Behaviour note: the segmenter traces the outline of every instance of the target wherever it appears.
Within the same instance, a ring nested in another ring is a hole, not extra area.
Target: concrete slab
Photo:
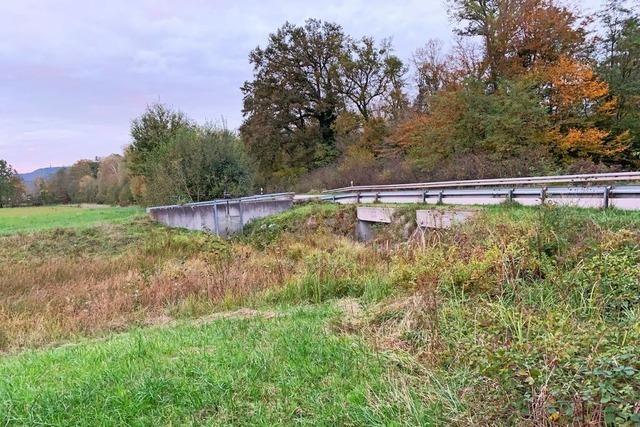
[[[456,210],[434,209],[428,210],[416,210],[416,217],[417,225],[422,228],[431,228],[435,229],[450,228],[455,225],[460,224],[468,220],[477,214],[477,210]]]
[[[383,207],[357,207],[357,219],[361,221],[373,222],[378,223],[391,223],[395,208]]]

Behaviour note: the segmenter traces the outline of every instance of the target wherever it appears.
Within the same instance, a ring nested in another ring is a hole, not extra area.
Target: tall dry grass
[[[356,243],[333,234],[325,227],[309,226],[298,217],[297,231],[284,232],[272,245],[253,244],[245,239],[225,241],[211,235],[166,229],[142,220],[126,225],[101,226],[86,230],[60,230],[0,237],[0,351],[9,351],[64,341],[79,336],[94,336],[109,331],[126,329],[131,326],[165,321],[170,318],[199,316],[217,310],[246,303],[265,290],[278,290],[307,277],[311,267],[323,281],[338,275],[353,276],[352,264],[370,265],[364,250],[351,250]],[[337,271],[327,255],[337,249],[355,259]]]
[[[213,237],[198,234],[188,235],[178,231],[149,229],[139,234],[137,241],[130,241],[112,253],[111,248],[85,253],[75,253],[72,248],[63,248],[56,233],[40,233],[36,235],[3,237],[3,249],[0,254],[0,350],[9,350],[42,345],[71,338],[78,335],[94,335],[105,331],[122,329],[132,325],[155,321],[170,314],[179,315],[184,301],[206,301],[212,306],[226,299],[239,300],[265,288],[275,286],[288,278],[292,271],[286,258],[275,257],[267,251],[258,251],[246,245],[232,246]],[[108,227],[96,232],[106,238],[108,233],[122,233],[127,230]],[[29,253],[29,248],[37,242],[39,247],[50,245],[48,250]]]

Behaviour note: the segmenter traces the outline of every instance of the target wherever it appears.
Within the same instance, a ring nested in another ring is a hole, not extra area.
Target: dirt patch
[[[246,308],[241,308],[241,309],[230,311],[219,312],[188,321],[194,325],[203,325],[222,319],[246,319],[259,317],[265,319],[269,319],[282,316],[284,314],[273,311],[263,311]],[[147,318],[144,324],[151,326],[175,326],[179,324],[177,320],[170,316],[164,314],[159,316]]]
[[[346,298],[338,300],[334,305],[343,312],[346,318],[353,320],[361,319],[363,315],[363,309],[358,301],[354,298]]]
[[[329,328],[334,332],[350,334],[361,331],[365,323],[365,313],[359,302],[353,298],[344,298],[346,299],[341,299],[335,302],[335,307],[341,311],[343,315],[337,320],[330,323]]]

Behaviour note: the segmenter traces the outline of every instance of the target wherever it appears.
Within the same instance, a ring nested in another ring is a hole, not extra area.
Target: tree
[[[616,135],[623,135],[627,133],[629,143],[632,147],[632,160],[637,162],[640,158],[640,16],[625,6],[626,2],[619,0],[610,0],[598,15],[604,30],[603,36],[597,40],[600,52],[598,72],[608,84],[611,113],[604,124]]]
[[[71,198],[69,194],[69,177],[68,173],[67,168],[62,168],[57,171],[48,181],[47,186],[47,192],[50,198],[53,203],[67,203],[71,202]]]
[[[462,36],[481,37],[484,49],[484,57],[483,64],[489,88],[494,89],[500,79],[511,79],[518,75],[528,72],[539,66],[556,62],[560,56],[575,56],[583,47],[586,31],[582,25],[578,25],[577,17],[572,11],[553,0],[451,0],[451,16],[461,25],[456,32]]]
[[[21,179],[13,167],[4,160],[0,158],[0,208],[17,203],[24,193],[24,187]]]
[[[166,144],[155,151],[147,185],[148,189],[146,199],[147,203],[177,203],[209,200],[222,197],[226,193],[234,195],[243,195],[251,190],[252,178],[249,162],[241,142],[235,134],[228,130],[210,126],[193,126],[178,133]]]
[[[101,203],[126,205],[132,202],[132,197],[129,188],[130,183],[124,156],[113,154],[103,158],[100,161],[96,179],[97,192],[96,200]]]
[[[586,157],[598,161],[609,161],[614,160],[629,147],[625,134],[615,135],[599,124],[603,119],[611,115],[611,103],[607,101],[609,93],[608,84],[600,79],[588,64],[567,58],[562,57],[541,71],[539,77],[542,82],[543,103],[547,106],[553,126],[549,133],[549,139],[555,152],[561,156],[566,155],[573,157]]]
[[[192,126],[191,122],[182,112],[174,110],[160,103],[154,103],[146,108],[145,112],[139,117],[132,121],[130,132],[132,138],[132,142],[127,148],[130,169],[134,175],[147,175],[149,168],[148,159],[155,150],[170,141],[173,137],[184,129],[188,129]]]
[[[440,179],[454,178],[495,177],[529,173],[541,170],[541,163],[547,160],[545,139],[550,126],[548,115],[541,103],[534,83],[525,81],[500,81],[497,90],[488,94],[482,81],[470,80],[458,89],[440,92],[432,97],[430,113],[416,115],[403,122],[395,129],[390,138],[397,152],[405,154],[414,167],[428,176]],[[520,164],[514,169],[513,164]]]
[[[263,174],[270,175],[279,170],[312,168],[324,164],[337,156],[333,125],[344,103],[340,93],[339,60],[346,37],[339,25],[311,19],[300,27],[287,23],[270,36],[267,48],[256,48],[250,55],[250,61],[254,68],[254,78],[243,85],[244,103],[243,113],[246,118],[240,130],[244,141]]]
[[[97,192],[97,188],[95,184],[95,180],[97,176],[99,166],[99,162],[96,160],[83,159],[77,161],[70,167],[66,169],[66,192],[69,197],[69,201],[75,203],[88,203],[96,201]]]
[[[400,59],[392,54],[392,48],[390,43],[387,39],[377,46],[371,37],[363,37],[360,41],[348,40],[340,60],[340,72],[341,82],[340,91],[355,107],[366,122],[371,118],[375,104],[378,103],[378,110],[383,111],[383,103],[391,104],[390,98],[394,96],[394,90],[402,86],[402,77],[407,71]]]
[[[35,198],[34,203],[44,205],[48,204],[52,201],[49,194],[49,185],[46,179],[42,177],[37,177],[34,183],[35,192],[34,193]]]

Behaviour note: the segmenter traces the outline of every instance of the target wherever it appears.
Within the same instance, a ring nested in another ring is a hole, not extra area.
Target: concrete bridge
[[[146,210],[155,220],[168,226],[212,232],[224,237],[241,231],[246,224],[253,220],[282,212],[292,207],[294,201],[320,200],[334,203],[377,204],[419,203],[426,206],[430,204],[471,205],[486,205],[502,203],[506,201],[516,202],[525,205],[537,205],[550,202],[561,205],[604,208],[612,207],[635,210],[640,207],[640,172],[573,175],[461,181],[453,181],[373,186],[354,186],[331,190],[321,195],[296,195],[292,193],[279,193],[231,199],[221,199],[205,202],[153,207]],[[433,209],[418,210],[416,219],[418,228],[445,228],[467,219],[472,214],[472,210],[459,207],[451,210]],[[373,223],[391,223],[394,209],[390,207],[366,206],[358,208],[358,218],[357,235],[366,240],[371,234]]]

